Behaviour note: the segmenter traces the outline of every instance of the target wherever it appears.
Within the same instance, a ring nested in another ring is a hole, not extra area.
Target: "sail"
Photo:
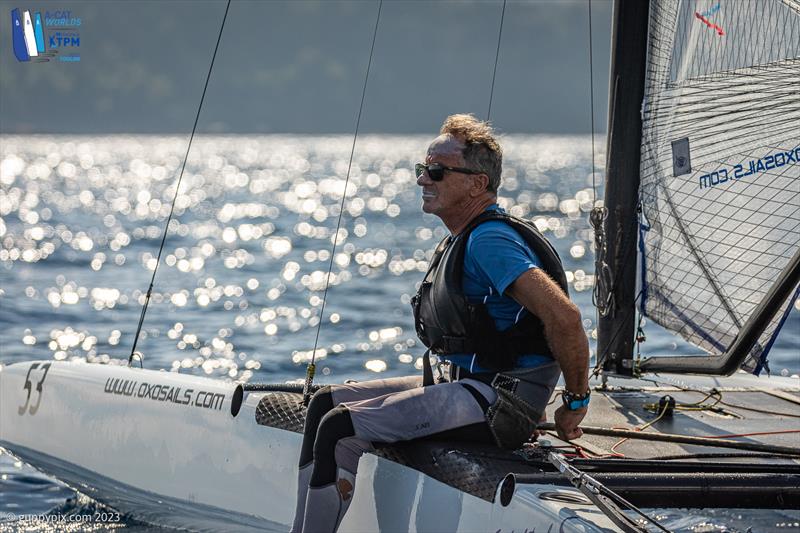
[[[710,353],[723,354],[800,246],[800,3],[796,0],[660,0],[651,2],[641,146],[640,309],[649,318]],[[742,366],[757,373],[763,368],[768,351],[797,296],[796,289],[762,334]]]

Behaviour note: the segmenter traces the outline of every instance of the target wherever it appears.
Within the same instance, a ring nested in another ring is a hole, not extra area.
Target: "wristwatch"
[[[582,394],[575,394],[565,389],[562,393],[562,400],[565,407],[569,410],[574,411],[585,407],[589,405],[591,392],[590,390]]]

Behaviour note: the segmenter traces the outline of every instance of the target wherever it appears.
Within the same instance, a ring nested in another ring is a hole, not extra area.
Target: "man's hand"
[[[530,438],[531,441],[537,441],[538,437],[543,436],[547,434],[547,430],[542,430],[536,429],[533,433]],[[547,422],[547,415],[545,411],[541,416],[538,423],[541,424]]]
[[[562,405],[555,412],[554,421],[558,435],[562,440],[569,441],[580,437],[584,433],[578,426],[585,416],[588,410],[585,406],[577,410],[570,410]]]

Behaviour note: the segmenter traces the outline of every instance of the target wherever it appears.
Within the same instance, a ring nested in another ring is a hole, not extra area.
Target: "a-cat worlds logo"
[[[32,14],[28,9],[21,12],[19,8],[11,10],[12,47],[14,55],[19,62],[34,62],[41,63],[56,60],[64,62],[75,62],[80,61],[79,47],[81,43],[79,30],[81,23],[81,19],[73,16],[70,10],[61,10],[52,12],[46,11],[43,16],[41,12],[37,11]]]

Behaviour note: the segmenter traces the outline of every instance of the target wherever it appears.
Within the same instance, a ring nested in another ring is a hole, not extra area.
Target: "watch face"
[[[570,409],[572,410],[576,410],[586,406],[588,402],[587,403],[587,399],[582,399],[584,400],[573,400],[570,404]]]
[[[581,397],[575,397],[577,396],[565,390],[562,394],[562,399],[565,406],[570,410],[576,410],[585,407],[589,404],[590,392],[587,393]]]

